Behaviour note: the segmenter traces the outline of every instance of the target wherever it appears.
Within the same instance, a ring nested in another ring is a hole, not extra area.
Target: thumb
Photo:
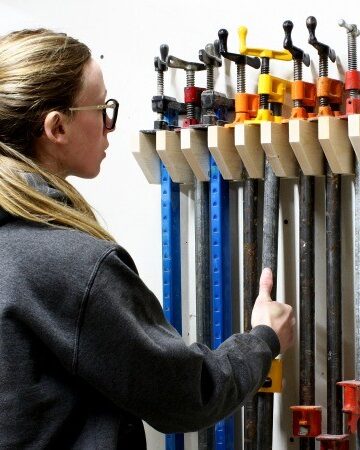
[[[260,298],[264,301],[264,297],[268,297],[270,301],[271,300],[270,295],[271,297],[271,292],[273,285],[273,277],[272,272],[270,268],[264,268],[261,274],[259,284],[259,294],[258,298]]]

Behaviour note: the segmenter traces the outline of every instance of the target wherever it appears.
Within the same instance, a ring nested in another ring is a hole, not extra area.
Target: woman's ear
[[[68,135],[67,131],[69,119],[66,115],[60,112],[56,111],[50,111],[47,115],[44,121],[44,132],[47,138],[54,144],[68,144]]]

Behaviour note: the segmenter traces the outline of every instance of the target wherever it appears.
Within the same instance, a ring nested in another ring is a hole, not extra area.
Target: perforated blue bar
[[[210,212],[211,246],[211,282],[213,313],[213,348],[217,348],[225,339],[231,335],[232,331],[231,298],[231,269],[230,236],[229,197],[229,183],[223,179],[217,166],[213,158],[210,156],[210,166],[211,170],[210,185]],[[234,450],[234,419],[232,417],[219,422],[215,426],[215,450]]]
[[[181,308],[181,271],[180,248],[180,192],[178,184],[173,183],[164,165],[161,163],[161,193],[162,237],[163,284],[163,305],[164,313],[167,319],[177,330],[181,335],[182,331]],[[184,450],[184,439],[183,434],[166,435],[166,450]]]

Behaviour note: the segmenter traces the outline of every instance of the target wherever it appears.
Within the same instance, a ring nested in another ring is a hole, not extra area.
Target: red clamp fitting
[[[324,434],[316,437],[316,440],[320,441],[320,450],[349,450],[349,435],[334,435]]]
[[[348,97],[346,100],[346,115],[355,114],[360,114],[360,98],[354,98]]]
[[[197,106],[201,106],[201,93],[206,89],[193,86],[189,86],[184,88],[184,98],[185,104],[191,103],[197,105]]]
[[[298,406],[291,406],[290,408],[293,412],[293,437],[314,437],[318,436],[321,432],[322,410],[322,406],[313,406],[302,405]]]
[[[186,118],[183,120],[182,127],[183,128],[188,128],[192,125],[196,125],[200,122],[197,119],[193,118]]]
[[[350,70],[345,73],[345,90],[356,89],[356,90],[360,90],[360,71],[354,70]]]
[[[357,423],[360,417],[360,381],[351,380],[347,381],[338,382],[337,385],[343,386],[343,412],[348,415],[348,433],[357,433]]]

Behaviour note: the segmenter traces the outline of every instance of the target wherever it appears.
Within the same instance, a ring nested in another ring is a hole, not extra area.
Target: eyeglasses
[[[113,99],[109,99],[102,105],[89,106],[71,107],[68,109],[71,111],[99,110],[102,110],[103,119],[104,127],[108,130],[114,130],[115,128],[118,112],[119,104],[117,100]]]

